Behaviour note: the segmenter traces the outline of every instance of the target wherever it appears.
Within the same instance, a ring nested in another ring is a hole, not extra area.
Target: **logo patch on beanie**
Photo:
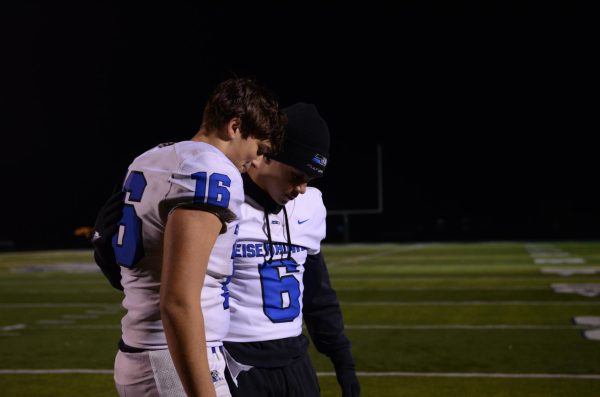
[[[312,162],[324,168],[327,164],[327,158],[319,154],[315,154],[312,159]]]

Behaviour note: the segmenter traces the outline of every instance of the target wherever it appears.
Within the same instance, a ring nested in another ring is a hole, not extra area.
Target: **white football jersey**
[[[205,321],[206,339],[209,346],[219,345],[229,328],[229,316],[226,281],[232,273],[231,253],[244,195],[241,174],[232,162],[220,151],[211,145],[202,142],[186,141],[168,145],[159,145],[136,158],[130,166],[123,190],[128,192],[118,233],[112,241],[117,261],[121,266],[122,283],[125,294],[123,305],[127,312],[122,320],[122,339],[128,345],[139,348],[156,349],[168,348],[160,315],[159,292],[162,264],[164,230],[168,215],[176,207],[185,205],[208,204],[229,209],[238,218],[227,224],[227,231],[219,235],[211,253],[202,292],[201,305]]]
[[[237,342],[263,341],[298,336],[302,331],[302,305],[304,264],[308,255],[318,254],[326,231],[326,210],[322,200],[321,191],[309,186],[305,192],[286,204],[291,238],[291,250],[289,249],[283,209],[277,214],[269,214],[269,223],[271,235],[273,257],[270,263],[269,245],[264,210],[251,200],[242,204],[242,218],[240,222],[238,238],[234,246],[234,273],[229,285],[231,322],[226,341]]]

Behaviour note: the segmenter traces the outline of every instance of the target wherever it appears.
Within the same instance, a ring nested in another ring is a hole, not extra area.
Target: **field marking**
[[[475,330],[496,329],[519,330],[550,330],[573,329],[585,329],[598,326],[597,322],[574,322],[576,324],[561,325],[512,324],[434,324],[397,325],[389,324],[364,324],[346,325],[345,329],[368,330],[417,330],[440,329],[470,329]],[[30,329],[121,329],[121,324],[91,324],[87,325],[83,324],[63,323],[56,321],[47,320],[45,321],[37,321],[37,325],[28,327]],[[15,325],[0,327],[0,331],[13,331],[27,328],[25,324],[17,324]]]
[[[574,275],[587,275],[600,274],[600,268],[544,268],[540,269],[541,273],[548,274],[556,274],[561,276],[568,277]]]
[[[582,264],[586,263],[585,259],[581,258],[537,258],[535,259],[534,260],[534,264]]]
[[[595,329],[591,330],[587,330],[583,332],[584,337],[587,339],[591,340],[600,341],[600,329]]]
[[[94,251],[90,249],[70,249],[68,250],[50,250],[38,251],[20,252],[16,252],[4,253],[0,254],[0,259],[13,258],[20,258],[25,257],[29,258],[34,257],[44,258],[45,259],[51,256],[54,257],[62,257],[66,255],[75,255],[88,256],[92,257]]]
[[[78,273],[98,273],[102,270],[94,263],[88,262],[61,262],[57,263],[34,264],[24,265],[17,265],[10,268],[10,271],[14,273],[40,273],[55,272]]]
[[[44,326],[45,325],[58,325],[73,324],[76,322],[73,320],[62,320],[50,319],[48,320],[38,320],[37,319],[36,324]]]
[[[328,262],[327,265],[329,267],[333,267],[344,264],[354,264],[364,262],[376,258],[390,255],[395,253],[412,251],[422,249],[426,247],[430,247],[432,245],[420,244],[410,246],[406,247],[392,247],[389,249],[381,252],[377,252],[373,254],[359,256],[341,260],[337,261]]]
[[[353,281],[357,280],[364,281],[391,281],[396,282],[399,280],[404,282],[415,281],[442,281],[448,284],[448,280],[461,280],[465,279],[472,280],[494,282],[505,282],[509,281],[514,282],[529,282],[533,281],[546,284],[547,283],[543,278],[538,275],[514,277],[509,274],[502,276],[496,276],[462,275],[435,276],[421,275],[412,275],[398,272],[398,273],[389,274],[388,276],[370,276],[369,274],[355,273],[353,274],[343,273],[332,274],[331,278],[336,280]]]
[[[10,331],[21,330],[26,328],[26,325],[21,323],[17,324],[4,326],[0,326],[0,331]]]
[[[78,324],[55,324],[41,325],[30,327],[32,329],[121,329],[121,322],[113,324],[90,324],[88,325],[82,324],[76,325]]]
[[[0,369],[0,374],[10,375],[17,374],[81,374],[113,374],[113,369]]]
[[[363,377],[438,377],[461,378],[514,378],[537,379],[587,379],[600,380],[600,375],[596,374],[552,374],[534,373],[530,374],[508,373],[474,373],[440,372],[398,372],[394,371],[384,372],[369,372],[359,371],[356,376]],[[6,375],[29,374],[33,375],[46,374],[113,374],[113,369],[79,369],[0,369],[0,375]],[[335,372],[316,372],[319,377],[331,377],[336,376]]]
[[[87,310],[84,312],[88,314],[103,315],[110,315],[119,313],[123,308],[119,305],[119,307],[108,310],[107,309],[109,308],[105,308],[105,310]]]
[[[600,283],[574,283],[570,284],[564,283],[555,283],[550,286],[554,292],[558,293],[575,294],[584,296],[589,297],[594,297],[600,295]]]
[[[437,287],[411,287],[403,288],[405,287],[389,288],[372,288],[358,287],[336,288],[335,291],[359,291],[380,292],[378,291],[387,292],[410,291],[470,291],[468,292],[480,291],[484,292],[489,291],[510,291],[549,290],[547,286],[517,287],[495,287],[485,288],[441,287]]]
[[[97,319],[98,317],[97,315],[93,314],[83,314],[81,315],[63,315],[62,318],[67,319],[75,319],[73,320],[82,319]]]
[[[369,306],[390,305],[442,305],[446,306],[459,305],[533,305],[537,306],[544,305],[600,305],[600,301],[413,301],[379,301],[363,302],[341,301],[341,305]],[[114,307],[121,309],[121,305],[117,303],[99,303],[81,304],[59,303],[10,303],[6,304],[0,304],[0,309],[23,308],[76,308],[103,307],[107,308]]]
[[[374,324],[370,325],[346,325],[344,329],[365,330],[446,330],[458,329],[467,330],[584,330],[590,328],[588,324],[562,325],[521,325],[499,324],[478,325],[466,324],[455,324],[429,325],[425,324],[409,325],[395,325]],[[56,324],[47,323],[29,327],[29,329],[121,329],[121,324],[93,324],[89,325],[77,324]],[[4,329],[0,326],[0,331],[9,331],[18,328]]]
[[[81,295],[82,293],[89,294],[114,294],[114,290],[111,290],[111,288],[106,288],[98,287],[100,288],[86,289],[83,288],[63,290],[59,289],[55,290],[51,290],[42,288],[38,288],[28,289],[23,288],[18,291],[21,294],[35,295],[46,294],[50,295],[51,294],[74,295]]]
[[[57,280],[53,278],[27,278],[27,280],[24,280],[20,277],[16,279],[0,279],[0,284],[21,284],[30,285],[31,283],[42,284],[40,283],[55,285],[62,285],[73,286],[74,281],[70,280],[65,281]],[[111,287],[105,279],[91,279],[87,280],[76,280],[77,285],[103,285],[108,286],[109,290]]]
[[[121,303],[5,303],[0,305],[0,309],[5,308],[82,308],[91,307],[96,308],[101,307],[105,308],[114,307],[121,307]]]
[[[385,306],[389,305],[416,306],[422,305],[427,306],[431,305],[452,306],[462,306],[479,305],[483,306],[492,305],[530,305],[534,306],[555,305],[572,305],[576,306],[583,305],[600,305],[600,301],[416,301],[412,302],[406,301],[384,301],[358,302],[344,301],[339,303],[341,305],[354,306]]]
[[[589,379],[600,380],[600,375],[594,374],[525,374],[503,373],[466,373],[444,372],[357,372],[357,376],[362,377],[430,377],[485,378],[516,378],[539,379]],[[318,372],[317,376],[335,376],[335,372]]]
[[[574,324],[578,325],[593,326],[593,327],[600,326],[600,316],[577,316],[572,318],[572,320]]]
[[[516,325],[502,324],[480,325],[456,324],[449,324],[447,325],[346,325],[344,329],[371,330],[442,330],[449,329],[472,330],[561,330],[586,329],[590,326],[580,325]]]

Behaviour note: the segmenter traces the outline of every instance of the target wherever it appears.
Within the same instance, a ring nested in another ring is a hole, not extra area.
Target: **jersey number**
[[[292,259],[286,259],[282,260],[276,260],[270,263],[267,262],[259,266],[263,297],[263,310],[266,315],[271,321],[276,323],[293,321],[300,313],[300,283],[293,274],[298,272],[297,268],[298,264]]]
[[[137,215],[135,208],[132,204],[125,203],[122,214],[117,233],[113,236],[112,243],[117,262],[122,266],[130,268],[134,266],[144,255],[142,236],[141,220]],[[136,171],[132,171],[127,178],[123,190],[129,193],[128,202],[140,202],[142,198],[147,183],[143,173]]]
[[[144,252],[142,234],[142,222],[137,213],[133,204],[125,203],[119,224],[118,231],[112,240],[112,244],[117,262],[122,266],[131,268],[143,258]],[[227,208],[230,200],[230,194],[229,189],[231,181],[227,175],[216,173],[211,174],[207,181],[207,172],[198,172],[191,175],[196,181],[194,200],[194,204],[209,204]],[[147,183],[143,173],[138,171],[132,171],[127,178],[123,190],[130,193],[127,202],[141,202]]]

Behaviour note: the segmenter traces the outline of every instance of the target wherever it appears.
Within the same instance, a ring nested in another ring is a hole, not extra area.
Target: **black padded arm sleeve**
[[[118,229],[118,222],[121,216],[124,205],[125,192],[119,191],[115,191],[109,198],[101,208],[95,221],[93,235],[91,240],[94,250],[94,259],[104,275],[113,287],[119,290],[123,290],[121,282],[120,266],[117,264],[112,245],[112,238]]]

